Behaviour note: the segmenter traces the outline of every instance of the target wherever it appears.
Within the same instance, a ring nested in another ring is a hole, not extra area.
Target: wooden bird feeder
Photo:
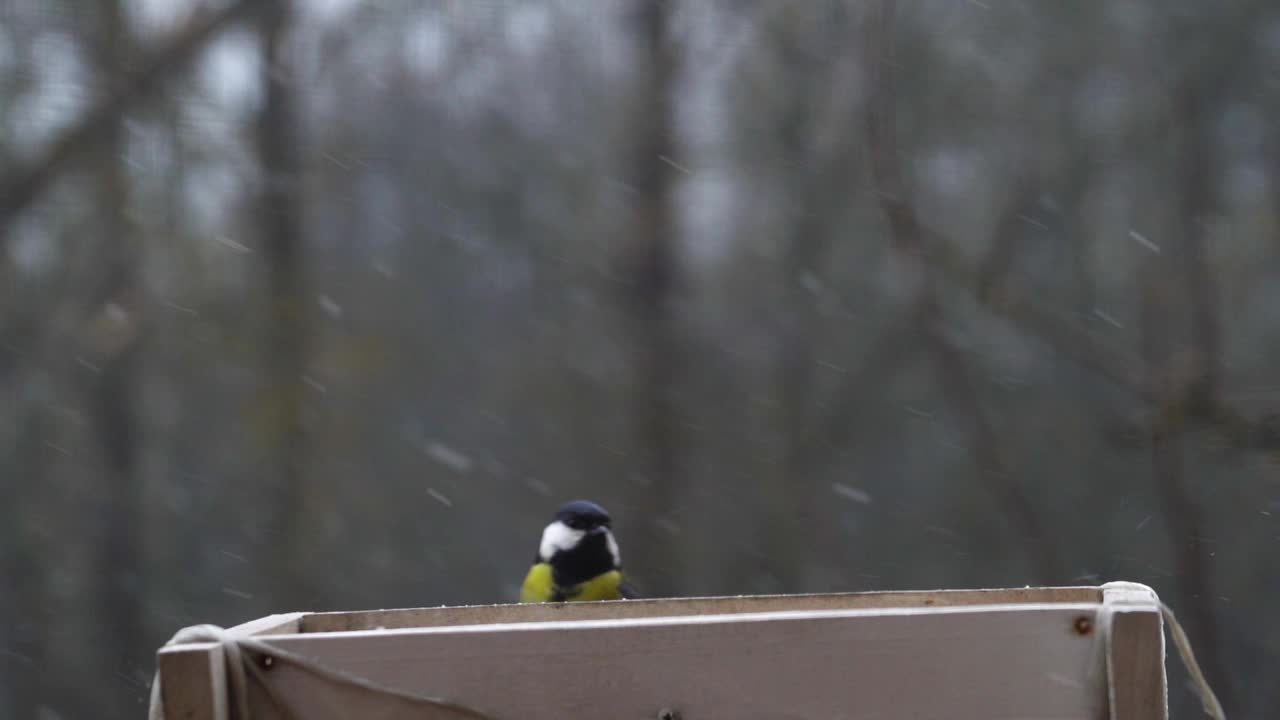
[[[253,718],[439,718],[468,717],[406,704],[402,699],[350,686],[270,656],[275,651],[388,690],[440,698],[475,710],[481,718],[524,720],[680,718],[684,720],[879,718],[933,718],[951,720],[1165,720],[1168,712],[1161,605],[1153,590],[1126,582],[1109,586],[708,598],[532,605],[507,605],[274,615],[227,630],[228,636],[260,640],[246,662],[256,663],[245,689]],[[168,645],[158,653],[159,701],[168,720],[227,720],[235,718],[223,642]]]

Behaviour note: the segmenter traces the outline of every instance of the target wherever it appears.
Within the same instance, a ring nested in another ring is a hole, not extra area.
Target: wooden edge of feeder
[[[889,591],[795,595],[758,595],[631,600],[587,603],[508,604],[336,612],[306,613],[301,619],[301,633],[331,632],[467,625],[660,617],[686,615],[713,615],[803,610],[880,609],[906,607],[938,607],[1059,603],[1102,603],[1102,590],[1095,586],[1071,587],[914,591]]]
[[[446,698],[476,708],[496,718],[588,716],[584,709],[607,707],[610,717],[653,717],[659,708],[676,708],[689,717],[817,718],[846,716],[851,711],[888,717],[1012,717],[1104,720],[1107,710],[1104,640],[1100,635],[1102,603],[1084,602],[805,610],[430,627],[288,635],[267,639],[272,648],[403,691]],[[278,663],[271,677],[272,688],[299,717],[319,716],[325,708],[342,707],[348,716],[414,717],[376,712],[370,698],[357,698],[339,686],[322,684],[288,663]],[[546,696],[566,676],[576,681]]]
[[[614,602],[523,604],[312,613],[298,612],[267,616],[228,629],[232,633],[256,636],[297,636],[305,634],[378,630],[443,628],[468,625],[508,625],[526,623],[592,623],[583,621],[640,621],[683,616],[733,615],[790,612],[818,612],[897,609],[908,611],[984,606],[1089,605],[1099,608],[1097,630],[1105,633],[1104,651],[1108,693],[1105,699],[1111,720],[1168,720],[1163,620],[1159,599],[1151,588],[1133,583],[1116,583],[1103,586],[969,590],[905,591],[634,600]],[[230,720],[224,652],[218,643],[195,643],[162,647],[157,654],[157,665],[163,680],[161,691],[166,717],[194,720]],[[1094,628],[1077,628],[1083,634]]]
[[[293,613],[276,614],[253,620],[230,628],[230,632],[241,635],[255,636],[291,634],[302,632],[302,625],[304,618],[310,613],[302,612],[291,612]]]
[[[1153,589],[1136,583],[1124,583],[1103,588],[1104,621],[1110,626],[1106,628],[1106,644],[1110,720],[1168,720],[1164,633],[1160,600]]]
[[[218,643],[199,643],[164,647],[157,652],[157,669],[162,680],[160,700],[164,709],[164,717],[194,720],[229,720],[227,685],[223,649]]]
[[[167,718],[181,718],[185,720],[229,720],[227,682],[223,649],[218,643],[191,643],[161,647],[157,653],[157,667],[162,679],[161,700]],[[263,617],[230,628],[228,632],[248,636],[262,636],[295,634],[301,632],[301,621],[306,613],[296,612]]]

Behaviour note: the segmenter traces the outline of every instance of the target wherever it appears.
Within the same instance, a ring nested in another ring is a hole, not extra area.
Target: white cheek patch
[[[606,530],[605,533],[607,546],[609,551],[612,556],[615,567],[621,567],[619,548],[615,539],[610,531]]]
[[[573,530],[559,520],[548,525],[543,532],[539,548],[539,557],[544,561],[548,561],[558,551],[570,550],[578,544],[586,532],[579,530]]]

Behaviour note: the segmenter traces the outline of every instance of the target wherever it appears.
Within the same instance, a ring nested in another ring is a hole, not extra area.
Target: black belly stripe
[[[613,557],[609,550],[605,535],[601,534],[588,535],[576,546],[569,550],[556,552],[550,560],[554,585],[572,590],[577,586],[600,575],[615,569]]]

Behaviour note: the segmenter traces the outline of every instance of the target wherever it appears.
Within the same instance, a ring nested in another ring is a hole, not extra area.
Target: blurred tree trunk
[[[634,23],[649,74],[640,115],[641,119],[632,168],[634,187],[640,200],[633,242],[626,257],[627,299],[636,355],[635,410],[640,454],[641,500],[633,505],[633,516],[645,525],[624,563],[643,580],[645,594],[670,594],[682,580],[681,555],[671,543],[670,516],[675,509],[675,493],[681,482],[675,386],[678,375],[679,352],[672,307],[676,278],[674,247],[676,229],[672,207],[672,176],[675,150],[673,106],[677,59],[669,37],[670,0],[636,0]]]
[[[772,592],[804,592],[805,571],[826,548],[816,544],[827,535],[816,531],[816,475],[821,470],[807,437],[813,384],[815,311],[813,294],[806,289],[805,276],[816,270],[813,263],[820,254],[822,241],[817,212],[802,199],[800,217],[794,219],[782,269],[783,297],[779,311],[782,315],[776,335],[779,357],[776,365],[777,429],[782,446],[775,472],[767,475],[759,550],[769,553],[765,560]]]
[[[1184,391],[1171,326],[1176,316],[1172,273],[1166,263],[1153,262],[1144,272],[1140,313],[1142,352],[1155,393],[1152,404],[1151,463],[1157,498],[1170,536],[1175,572],[1175,587],[1178,599],[1187,610],[1187,627],[1202,669],[1226,710],[1230,712],[1230,693],[1219,655],[1216,622],[1211,603],[1216,594],[1211,572],[1205,561],[1206,552],[1202,540],[1205,525],[1202,511],[1189,489],[1185,471],[1185,428],[1180,416],[1165,420],[1160,409],[1178,401],[1175,396]]]
[[[1176,249],[1176,258],[1187,293],[1186,299],[1189,304],[1192,342],[1195,349],[1187,393],[1187,402],[1193,412],[1210,413],[1217,404],[1220,385],[1221,335],[1216,284],[1204,245],[1206,225],[1213,200],[1214,170],[1209,142],[1205,137],[1206,121],[1203,110],[1206,100],[1200,93],[1187,91],[1181,94],[1178,111],[1182,120],[1178,202],[1182,215],[1180,225],[1181,242]]]
[[[93,430],[103,454],[102,487],[95,566],[99,574],[100,620],[104,634],[101,647],[106,671],[128,676],[138,667],[145,666],[151,638],[144,636],[142,531],[143,481],[140,459],[142,443],[139,403],[140,364],[143,344],[141,257],[137,234],[128,219],[129,190],[123,164],[126,151],[123,115],[115,115],[104,121],[102,141],[94,155],[97,190],[102,283],[93,299],[94,314],[88,326],[89,356],[98,371],[89,402]],[[127,72],[130,48],[124,0],[102,2],[98,63],[107,91]]]
[[[45,662],[48,624],[51,620],[42,564],[42,549],[35,527],[37,520],[36,504],[40,489],[46,481],[45,444],[49,429],[45,408],[22,397],[18,403],[22,426],[13,440],[11,463],[16,472],[9,482],[0,483],[0,494],[6,514],[0,533],[0,587],[7,589],[0,592],[0,651],[0,717],[36,717],[38,705],[47,698],[47,675],[39,670]],[[15,392],[6,397],[20,398],[21,393]]]
[[[1217,620],[1213,605],[1218,591],[1202,540],[1208,523],[1200,503],[1196,500],[1185,471],[1184,444],[1188,418],[1212,417],[1219,405],[1220,327],[1216,286],[1204,245],[1205,223],[1215,204],[1213,178],[1217,177],[1202,109],[1207,97],[1188,89],[1177,98],[1180,128],[1173,136],[1178,145],[1177,190],[1178,223],[1166,257],[1151,258],[1142,283],[1142,325],[1143,355],[1154,400],[1151,434],[1151,460],[1157,495],[1169,533],[1176,572],[1176,592],[1190,620],[1187,624],[1204,672],[1230,715],[1233,690],[1222,662]]]
[[[920,271],[913,315],[919,324],[919,333],[932,353],[932,360],[944,395],[955,413],[965,421],[975,476],[1000,504],[1019,534],[1018,540],[1026,547],[1033,566],[1030,574],[1044,584],[1062,583],[1066,576],[1065,562],[1034,501],[1012,471],[1006,451],[975,382],[966,356],[946,332],[946,314],[936,268],[928,262],[924,231],[911,200],[910,175],[903,169],[897,124],[898,85],[896,76],[899,71],[895,54],[898,21],[896,0],[879,0],[865,35],[867,70],[872,78],[865,130],[873,184],[889,233],[891,250],[908,266],[916,266]],[[984,265],[995,265],[990,259]]]
[[[791,209],[781,266],[781,301],[778,308],[776,382],[779,438],[783,444],[776,473],[766,489],[768,503],[759,546],[770,553],[766,561],[776,592],[808,591],[809,577],[829,557],[840,564],[839,575],[844,573],[849,556],[839,549],[833,521],[837,511],[821,508],[819,476],[831,466],[830,448],[815,439],[815,372],[819,366],[816,344],[823,327],[818,306],[824,292],[822,276],[831,236],[831,218],[854,201],[852,195],[859,169],[854,143],[846,138],[822,147],[818,138],[829,114],[845,115],[838,104],[841,70],[851,66],[839,61],[846,41],[847,19],[840,4],[806,6],[805,12],[821,14],[816,36],[809,24],[781,28],[780,59],[785,67],[794,68],[798,80],[790,86],[779,133]],[[859,403],[865,398],[856,394],[843,398],[842,402]]]
[[[271,0],[261,9],[260,29],[264,99],[257,123],[257,147],[262,173],[258,211],[269,301],[264,340],[267,380],[265,395],[271,481],[264,492],[270,500],[273,577],[268,582],[281,610],[314,608],[304,533],[309,491],[306,473],[305,376],[311,336],[306,301],[306,274],[301,199],[301,166],[295,100],[293,96],[294,68],[292,58],[287,55],[287,39],[294,10],[290,0]]]

